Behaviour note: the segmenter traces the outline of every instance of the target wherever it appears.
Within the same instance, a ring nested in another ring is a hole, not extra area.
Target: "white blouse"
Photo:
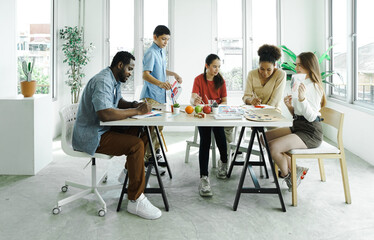
[[[293,97],[292,102],[292,104],[294,108],[294,114],[299,115],[301,115],[310,122],[312,122],[318,117],[316,116],[321,116],[320,110],[321,108],[321,102],[323,94],[323,92],[319,87],[316,83],[315,85],[309,78],[304,81],[304,84],[306,88],[305,96],[305,100],[301,102],[299,101],[297,97]]]

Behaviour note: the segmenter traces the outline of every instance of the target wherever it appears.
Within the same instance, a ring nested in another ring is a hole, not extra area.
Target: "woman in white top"
[[[322,130],[320,114],[320,109],[326,105],[326,99],[322,85],[321,76],[317,57],[311,52],[300,53],[296,60],[296,72],[306,74],[304,82],[299,85],[297,98],[293,99],[291,95],[285,96],[284,101],[289,111],[294,117],[293,126],[289,128],[280,128],[272,130],[266,132],[266,137],[268,141],[272,158],[279,167],[280,171],[279,176],[285,179],[290,191],[292,187],[290,175],[291,163],[291,158],[284,153],[292,149],[311,148],[318,147],[322,141]],[[297,180],[299,185],[301,180],[301,176],[306,174],[308,168],[297,167]]]

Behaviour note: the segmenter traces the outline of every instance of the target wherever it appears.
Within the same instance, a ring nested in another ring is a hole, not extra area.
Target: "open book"
[[[152,110],[152,111],[143,115],[135,115],[130,118],[139,119],[143,119],[145,118],[154,116],[159,115],[163,112],[159,111]]]

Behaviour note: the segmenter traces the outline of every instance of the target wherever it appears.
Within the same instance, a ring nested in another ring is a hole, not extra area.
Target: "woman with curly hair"
[[[259,61],[259,68],[253,70],[248,73],[244,95],[242,99],[246,105],[254,105],[265,104],[273,106],[278,108],[278,106],[282,98],[285,87],[286,81],[286,74],[283,70],[276,68],[275,64],[277,60],[279,60],[281,56],[281,51],[277,46],[265,44],[258,49]]]

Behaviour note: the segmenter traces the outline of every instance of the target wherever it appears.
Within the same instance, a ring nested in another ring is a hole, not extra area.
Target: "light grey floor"
[[[327,182],[323,183],[319,180],[318,163],[314,160],[298,161],[299,164],[310,168],[309,173],[298,188],[298,207],[291,207],[291,194],[287,191],[285,183],[280,182],[287,209],[287,213],[281,212],[279,198],[275,195],[262,195],[242,194],[237,211],[233,211],[232,208],[241,170],[241,166],[235,168],[231,179],[223,181],[215,178],[216,169],[211,169],[211,182],[214,195],[210,200],[200,197],[197,190],[199,181],[198,158],[197,149],[192,150],[189,164],[184,164],[185,140],[194,133],[164,133],[169,151],[167,154],[174,176],[172,180],[166,175],[163,179],[171,211],[165,212],[161,195],[147,195],[151,202],[162,210],[163,215],[159,220],[149,221],[129,214],[126,210],[127,200],[124,201],[122,211],[116,212],[117,203],[120,191],[114,190],[102,194],[109,208],[106,217],[97,217],[97,211],[99,206],[92,196],[64,206],[60,215],[52,215],[51,211],[58,200],[77,192],[79,190],[71,189],[66,193],[61,193],[60,189],[66,179],[84,182],[89,176],[89,168],[82,170],[88,159],[77,159],[66,156],[61,150],[58,141],[54,142],[53,161],[35,176],[0,176],[0,239],[121,239],[374,239],[374,167],[347,151],[347,161],[352,200],[352,205],[345,204],[339,165],[337,160],[325,160]],[[125,160],[122,156],[111,161],[98,161],[99,172],[109,169],[109,177],[108,184],[114,184]],[[272,180],[263,179],[259,181],[265,186],[272,186]],[[156,186],[156,178],[151,177],[151,185]],[[246,177],[246,185],[251,186],[249,175]]]

